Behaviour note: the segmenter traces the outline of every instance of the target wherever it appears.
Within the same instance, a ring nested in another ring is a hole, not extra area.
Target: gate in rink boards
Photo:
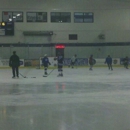
[[[61,44],[60,45],[56,45],[55,47],[56,51],[56,58],[58,55],[59,52],[64,58],[64,50],[65,46]]]

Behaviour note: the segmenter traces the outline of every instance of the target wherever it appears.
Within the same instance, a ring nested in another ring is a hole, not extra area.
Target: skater
[[[58,73],[59,71],[58,77],[63,76],[63,68],[62,70],[63,66],[63,62],[64,58],[63,57],[59,52],[57,57],[58,67]]]
[[[15,78],[16,75],[18,79],[19,77],[19,69],[20,63],[19,56],[16,55],[16,51],[13,51],[13,55],[10,57],[9,62],[9,66],[12,67],[12,71],[13,77],[11,78]],[[16,73],[15,74],[15,72],[16,72]]]
[[[75,54],[71,59],[71,67],[74,68],[74,66],[77,61],[77,55]]]
[[[44,67],[44,75],[46,75],[47,77],[48,72],[47,74],[48,65],[51,65],[47,56],[47,54],[45,54],[43,60],[42,58],[42,63]]]
[[[105,64],[109,65],[108,66],[109,71],[110,69],[113,70],[112,65],[112,59],[109,54],[105,61]]]
[[[127,55],[123,60],[124,66],[127,70],[128,69],[129,61],[129,59]]]
[[[89,70],[93,70],[93,66],[95,63],[96,62],[94,58],[93,59],[93,55],[92,54],[89,58],[89,63],[90,67]]]

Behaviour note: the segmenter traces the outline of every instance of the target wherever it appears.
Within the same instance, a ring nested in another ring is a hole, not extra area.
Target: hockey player
[[[57,57],[58,67],[58,73],[59,71],[58,77],[63,76],[63,62],[64,58],[63,57],[59,52]]]
[[[11,78],[15,78],[15,77],[17,74],[17,78],[19,78],[19,69],[20,63],[19,56],[16,55],[16,51],[13,51],[13,55],[10,57],[9,62],[9,66],[13,68],[12,69],[13,77]],[[16,71],[16,74],[15,73]]]
[[[74,68],[74,66],[77,61],[77,55],[75,54],[71,59],[71,67]]]
[[[94,70],[92,69],[93,67],[93,66],[95,63],[96,62],[94,58],[93,60],[93,56],[92,54],[89,58],[89,63],[90,67],[89,70]]]
[[[47,54],[45,54],[43,60],[42,58],[42,63],[44,67],[44,73],[47,77],[48,72],[47,74],[48,65],[51,65],[47,56]]]
[[[123,59],[124,66],[127,70],[128,69],[129,59],[127,56]]]
[[[109,54],[105,61],[105,64],[109,65],[108,66],[109,71],[110,69],[113,70],[112,65],[112,59]]]

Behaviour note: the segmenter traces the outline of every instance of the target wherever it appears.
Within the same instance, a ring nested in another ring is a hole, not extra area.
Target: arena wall
[[[24,0],[20,1],[12,0],[10,3],[10,0],[1,0],[0,9],[0,21],[2,21],[2,11],[22,11],[23,13],[23,22],[15,22],[15,35],[11,37],[5,37],[1,36],[0,39],[0,43],[55,43],[96,43],[100,42],[104,43],[109,42],[129,42],[130,40],[130,23],[129,25],[130,17],[130,12],[129,5],[130,7],[130,2],[120,1],[104,0],[100,0],[96,1],[94,0],[88,1],[80,0],[68,0],[64,1],[54,0],[56,1],[50,0],[49,1],[43,0],[38,1],[36,0],[31,1],[29,0]],[[27,23],[26,20],[26,13],[31,11],[36,12],[47,12],[47,22],[43,23]],[[53,12],[71,12],[71,22],[69,23],[51,23],[50,20],[50,13]],[[92,23],[74,23],[74,12],[93,12],[94,14],[94,22]],[[52,36],[24,36],[23,33],[25,31],[52,31],[54,32]],[[79,39],[75,40],[69,40],[68,37],[69,34],[77,34]],[[100,39],[98,36],[102,33],[105,37],[104,39]]]

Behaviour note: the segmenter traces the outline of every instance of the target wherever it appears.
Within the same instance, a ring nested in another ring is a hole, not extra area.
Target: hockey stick
[[[20,73],[19,74],[24,78],[29,78],[25,76]],[[30,77],[33,78],[37,78],[35,77]]]
[[[55,69],[56,68],[52,69],[48,75],[43,75],[43,77],[46,77],[50,75]]]
[[[24,78],[28,78],[25,76],[23,76],[20,72],[19,74]]]

